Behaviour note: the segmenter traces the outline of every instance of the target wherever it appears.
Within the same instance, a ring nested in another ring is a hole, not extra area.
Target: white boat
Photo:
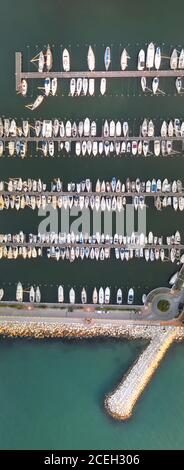
[[[92,299],[93,303],[93,304],[97,304],[98,302],[98,293],[96,287],[95,287],[93,291]]]
[[[17,284],[16,293],[16,301],[18,302],[22,302],[23,300],[23,288],[21,283],[20,282]]]
[[[88,79],[87,78],[83,78],[82,83],[82,90],[84,95],[86,96],[88,91]]]
[[[168,135],[169,137],[173,137],[174,132],[174,128],[172,120],[171,119],[168,125]]]
[[[37,286],[36,289],[36,293],[35,297],[36,303],[40,303],[41,301],[41,292],[39,286]]]
[[[23,120],[22,126],[23,128],[23,133],[25,137],[28,137],[29,131],[29,122],[27,120]]]
[[[63,50],[62,57],[63,69],[65,72],[69,72],[70,70],[70,56],[68,51],[66,48]]]
[[[73,96],[74,96],[74,95],[76,91],[76,79],[74,78],[73,77],[70,81],[70,95]]]
[[[108,137],[109,135],[109,125],[107,120],[105,120],[103,128],[103,133],[104,137]]]
[[[142,77],[141,78],[141,86],[144,93],[147,87],[146,81],[146,77],[144,76]]]
[[[100,82],[100,91],[101,95],[104,95],[106,92],[106,78],[102,78]]]
[[[154,139],[154,152],[155,156],[159,156],[160,154],[160,141],[156,139],[155,141]]]
[[[59,303],[63,303],[64,301],[64,289],[62,285],[59,285],[58,290],[58,301]]]
[[[116,300],[117,304],[120,304],[118,305],[122,304],[122,289],[119,288],[117,292]]]
[[[178,93],[180,93],[182,89],[182,81],[181,77],[177,77],[175,83],[176,89]]]
[[[182,49],[179,56],[178,65],[178,69],[184,69],[184,49]]]
[[[141,132],[143,137],[146,137],[148,133],[148,120],[145,118],[142,124],[141,128]]]
[[[132,154],[134,157],[137,153],[138,147],[137,141],[133,140],[135,141],[132,141]]]
[[[175,285],[174,284],[176,281],[178,277],[179,273],[178,271],[173,275],[172,275],[169,281],[170,286],[171,285]]]
[[[71,125],[71,121],[68,120],[66,123],[65,130],[66,137],[71,137],[72,126]]]
[[[95,69],[95,56],[93,50],[91,46],[89,46],[87,57],[87,59],[88,67],[90,71],[94,71]]]
[[[154,135],[154,125],[152,120],[149,120],[148,125],[148,137],[153,137]]]
[[[51,82],[51,92],[53,96],[55,96],[57,91],[57,79],[58,78],[54,77]]]
[[[107,287],[105,289],[105,304],[109,304],[110,302],[110,289],[111,288]]]
[[[160,130],[161,134],[161,137],[166,137],[167,136],[168,126],[166,121],[163,121],[162,125],[161,126],[161,132]]]
[[[90,78],[89,81],[89,95],[92,96],[94,95],[95,91],[95,80],[94,78]]]
[[[155,51],[155,47],[152,41],[148,46],[147,48],[146,61],[146,67],[149,69],[153,67],[154,65]]]
[[[140,70],[144,70],[145,66],[145,52],[142,48],[139,52],[138,57],[138,62],[137,69]]]
[[[35,301],[35,291],[33,286],[31,286],[29,293],[29,301],[32,303],[36,302]]]
[[[1,301],[4,295],[4,291],[1,287],[0,292],[0,301]]]
[[[47,96],[49,95],[51,88],[51,81],[49,77],[46,77],[45,80],[44,84],[45,94]]]
[[[89,118],[85,118],[84,123],[84,135],[85,137],[89,137],[90,133],[90,122]]]
[[[44,96],[45,95],[39,95],[36,99],[33,104],[27,106],[32,110],[32,111],[39,107],[42,102],[43,102]]]
[[[159,78],[158,77],[154,77],[152,82],[152,86],[153,94],[157,94],[156,93],[158,89],[159,83]]]
[[[159,70],[161,63],[161,51],[160,47],[157,47],[155,53],[154,64],[155,62],[155,69],[158,70]]]
[[[42,50],[39,54],[38,63],[38,70],[41,74],[42,73],[44,68],[45,60],[44,55]]]
[[[123,122],[123,133],[124,137],[127,137],[128,135],[129,129],[128,122]]]
[[[128,62],[128,54],[126,50],[127,49],[124,49],[121,54],[120,62],[121,68],[121,70],[125,70],[127,68]]]
[[[76,94],[79,96],[81,94],[82,88],[82,78],[78,77],[80,78],[77,78],[76,87]]]
[[[52,57],[52,53],[49,45],[48,45],[46,53],[46,67],[48,71],[50,71],[52,67],[52,63],[53,61]]]
[[[49,141],[48,144],[49,155],[53,157],[54,155],[54,141]]]
[[[134,292],[133,288],[130,288],[128,292],[127,301],[128,304],[133,304],[134,298]]]
[[[85,288],[83,287],[81,294],[81,300],[82,304],[86,304],[87,302],[87,293]]]
[[[26,79],[22,79],[20,86],[20,89],[22,96],[26,96],[28,87],[27,81]]]
[[[69,300],[71,304],[74,304],[75,302],[75,291],[72,287],[69,292]]]
[[[106,47],[105,51],[104,58],[105,69],[108,70],[111,62],[111,52],[110,47]]]
[[[99,296],[98,294],[99,300],[99,304],[102,304],[100,305],[104,304],[104,289],[101,287],[99,290]]]
[[[170,60],[170,67],[172,70],[176,70],[177,69],[178,61],[178,54],[176,49],[174,49],[171,55]]]
[[[115,121],[111,120],[110,122],[109,129],[109,135],[110,137],[114,137],[115,135]]]
[[[145,304],[147,296],[145,295],[147,294],[143,294],[142,297],[142,303]]]

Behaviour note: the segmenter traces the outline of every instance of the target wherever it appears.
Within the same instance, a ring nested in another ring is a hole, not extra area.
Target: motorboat
[[[90,133],[90,122],[89,118],[85,118],[84,123],[83,129],[84,133],[83,131],[85,137],[89,137]]]
[[[65,72],[69,72],[70,70],[70,56],[68,51],[66,48],[63,50],[62,57],[63,69]]]
[[[179,56],[178,65],[178,69],[184,69],[184,49],[182,49]]]
[[[59,132],[59,126],[60,128],[59,120],[57,119],[55,119],[53,125],[53,133],[55,137],[57,137]]]
[[[75,291],[72,287],[69,292],[69,300],[71,304],[74,304],[75,302]]]
[[[55,76],[51,81],[51,92],[53,96],[55,96],[57,91],[57,79]]]
[[[139,52],[138,57],[138,62],[137,69],[141,71],[142,70],[144,70],[145,66],[145,52],[142,48]]]
[[[36,302],[35,301],[35,291],[33,286],[31,286],[29,293],[29,301],[32,303]]]
[[[117,304],[120,304],[118,305],[122,304],[122,289],[119,288],[117,292],[116,299]]]
[[[100,286],[98,298],[99,299],[99,303],[100,305],[104,304],[104,297],[105,299],[104,293],[104,289],[101,287]]]
[[[70,81],[70,95],[73,96],[74,96],[74,95],[76,91],[76,79],[74,78],[73,77]]]
[[[101,95],[104,95],[106,92],[106,78],[102,78],[100,82],[100,91]]]
[[[108,70],[111,62],[111,52],[110,47],[106,47],[105,51],[104,58],[105,67],[106,71]]]
[[[160,154],[160,141],[156,139],[155,141],[154,139],[154,152],[155,156],[159,156]]]
[[[148,125],[148,137],[153,137],[154,135],[154,125],[152,120],[149,120]]]
[[[137,141],[133,140],[135,141],[132,141],[132,154],[134,157],[137,153],[138,147]]]
[[[158,90],[159,82],[159,78],[158,77],[154,77],[152,82],[152,86],[153,94],[157,94],[156,93]]]
[[[22,96],[26,96],[28,87],[27,81],[26,79],[22,79],[20,86],[20,91],[22,95]]]
[[[181,93],[182,87],[182,81],[181,77],[177,77],[175,83],[176,89],[178,93]]]
[[[109,129],[109,135],[110,137],[114,137],[115,135],[115,121],[111,120],[110,122]]]
[[[124,137],[127,137],[128,135],[129,129],[128,122],[123,122],[123,133]]]
[[[23,300],[23,288],[21,283],[19,282],[18,282],[16,290],[16,301],[18,302],[22,302]]]
[[[82,89],[82,85],[83,81],[82,83],[82,78],[78,77],[80,78],[77,78],[76,87],[76,93],[78,97],[81,93]]]
[[[90,78],[89,81],[89,95],[92,96],[94,95],[95,91],[95,82],[94,78]]]
[[[98,293],[96,287],[95,287],[93,291],[92,298],[93,304],[97,304],[98,302]]]
[[[49,141],[48,144],[49,155],[53,157],[54,155],[54,141]]]
[[[68,120],[66,123],[65,130],[66,137],[71,137],[72,126],[71,125],[71,121]]]
[[[169,137],[173,137],[174,131],[173,121],[171,119],[168,125],[168,135]]]
[[[46,57],[46,65],[47,71],[50,71],[52,67],[52,62],[53,62],[51,49],[49,45],[47,46]]]
[[[122,127],[121,126],[121,122],[119,121],[116,122],[115,131],[115,135],[118,137],[122,136],[121,135]]]
[[[110,289],[111,288],[107,287],[105,289],[105,304],[109,304],[110,302]]]
[[[109,135],[109,125],[107,120],[105,120],[103,128],[103,133],[104,137],[108,137]]]
[[[152,41],[148,46],[147,48],[146,61],[146,66],[149,70],[150,69],[154,66],[155,50],[155,47]]]
[[[121,71],[122,69],[123,71],[127,68],[128,62],[128,54],[126,50],[127,49],[124,49],[121,54],[120,63],[121,67]]]
[[[29,131],[29,124],[28,120],[23,120],[22,126],[23,128],[23,133],[25,137],[28,137]]]
[[[51,81],[49,77],[47,77],[46,79],[45,77],[44,87],[45,91],[45,95],[48,96],[50,92],[51,88]]]
[[[133,304],[134,298],[134,289],[132,288],[130,288],[128,292],[127,301],[128,304]]]
[[[148,135],[148,120],[145,118],[142,124],[141,129],[142,136],[145,137]]]
[[[45,62],[45,58],[42,50],[39,54],[38,59],[38,72],[41,73],[42,73],[44,68]]]
[[[36,289],[36,293],[35,297],[36,303],[40,303],[41,301],[41,292],[39,286],[37,286]]]
[[[157,70],[161,69],[160,68],[161,62],[161,51],[160,47],[157,47],[155,53],[154,62],[156,71]]]
[[[176,49],[174,49],[171,55],[170,60],[170,66],[171,70],[175,70],[177,69],[178,61],[178,54]]]
[[[147,87],[146,77],[144,76],[142,77],[141,78],[141,87],[143,91],[144,93]]]
[[[161,126],[161,132],[160,130],[161,134],[161,137],[166,137],[167,135],[168,130],[168,126],[166,121],[163,121],[162,125]]]
[[[95,56],[93,50],[91,46],[89,46],[87,57],[87,59],[88,67],[90,71],[94,71],[95,69]]]
[[[85,288],[83,287],[81,294],[81,300],[82,304],[86,304],[87,302],[87,293]]]
[[[87,78],[83,78],[82,81],[82,91],[85,97],[87,95],[88,89],[88,79]]]

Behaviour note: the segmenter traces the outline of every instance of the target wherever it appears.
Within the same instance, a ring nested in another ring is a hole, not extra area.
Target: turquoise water
[[[173,346],[136,408],[133,418],[128,423],[117,423],[105,414],[103,404],[105,393],[111,391],[143,347],[143,343],[102,341],[69,343],[58,341],[0,341],[0,447],[6,449],[15,448],[91,448],[130,448],[183,448],[184,437],[182,391],[184,383],[183,360],[183,345]],[[102,0],[66,0],[31,0],[6,0],[1,7],[1,26],[0,30],[1,46],[0,101],[1,115],[20,118],[66,118],[79,120],[85,117],[96,118],[100,127],[103,118],[128,119],[135,130],[143,117],[154,117],[158,126],[160,120],[183,116],[184,97],[175,95],[174,80],[161,79],[160,85],[166,92],[166,96],[143,96],[138,81],[109,81],[106,97],[67,98],[68,83],[59,84],[58,96],[45,101],[42,107],[33,115],[24,107],[25,103],[33,101],[38,84],[29,82],[29,98],[25,101],[15,93],[14,72],[14,51],[23,51],[24,70],[31,70],[29,59],[48,43],[53,47],[55,68],[59,69],[59,53],[61,45],[68,47],[71,53],[72,69],[82,69],[86,68],[86,54],[89,43],[94,47],[98,68],[102,67],[104,48],[107,44],[112,46],[113,69],[117,68],[119,56],[123,46],[128,48],[134,64],[138,50],[152,40],[161,46],[165,56],[175,47],[183,46],[183,20],[184,6],[182,1],[178,0],[176,11],[171,1],[154,1],[154,7],[146,1]],[[151,265],[138,260],[125,264],[111,260],[102,263],[90,262],[76,262],[72,266],[67,262],[55,264],[44,259],[40,261],[1,261],[1,281],[7,297],[15,295],[15,284],[18,279],[28,285],[34,282],[42,285],[42,293],[45,300],[56,300],[57,284],[81,286],[86,284],[90,290],[94,285],[107,284],[114,288],[121,285],[124,293],[131,284],[135,287],[137,302],[141,299],[142,293],[161,285],[168,285],[168,280],[176,268],[169,263],[155,263]],[[181,178],[183,174],[183,157],[178,155],[169,159],[99,159],[58,158],[45,160],[33,154],[23,161],[5,158],[0,161],[1,179],[11,176],[42,177],[46,182],[59,175],[65,181],[83,179],[90,176],[93,181],[98,178],[109,179],[114,175],[122,179],[139,177],[144,178],[156,177]],[[151,206],[147,212],[147,228],[157,234],[172,233],[178,228],[182,233],[183,225],[183,216],[168,209],[159,214]],[[1,231],[14,231],[22,229],[36,233],[39,220],[37,215],[27,210],[22,213],[5,212],[0,214]]]

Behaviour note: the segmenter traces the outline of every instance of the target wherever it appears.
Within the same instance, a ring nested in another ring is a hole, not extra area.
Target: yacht
[[[159,78],[158,77],[154,77],[152,82],[152,86],[153,94],[157,94],[156,93],[158,89],[159,83]]]
[[[119,288],[117,292],[116,300],[117,304],[120,304],[118,305],[122,304],[122,289]]]
[[[130,288],[128,292],[127,301],[128,304],[133,304],[134,298],[134,292],[133,288]]]
[[[71,304],[74,304],[75,302],[75,291],[72,287],[69,292],[69,300]]]
[[[50,93],[51,87],[51,81],[49,77],[45,78],[44,86],[45,90],[45,94],[47,97]]]
[[[104,304],[104,289],[101,287],[99,290],[99,295],[98,296],[99,300],[99,304],[102,304],[100,305]]]
[[[36,302],[35,301],[35,291],[33,286],[31,286],[29,293],[29,301],[32,303]]]
[[[74,96],[74,95],[76,91],[76,79],[74,78],[73,77],[70,81],[70,95],[73,96]]]
[[[100,91],[101,95],[104,95],[106,92],[106,78],[102,78],[100,82]]]
[[[28,87],[27,81],[26,79],[22,79],[20,87],[20,89],[22,96],[26,96]]]
[[[22,302],[23,300],[23,288],[21,283],[20,282],[17,284],[16,293],[16,301],[18,302]]]
[[[51,90],[52,96],[55,96],[57,91],[57,79],[55,76],[51,81]]]
[[[107,287],[105,289],[105,304],[109,304],[110,302],[110,289],[111,288]]]
[[[176,89],[178,93],[180,93],[182,89],[182,81],[181,77],[177,77],[175,83]]]
[[[40,303],[41,301],[41,292],[39,286],[37,286],[36,289],[36,296],[35,294],[36,303]]]
[[[154,64],[155,62],[155,69],[158,70],[160,69],[161,61],[161,51],[160,47],[157,47],[155,53]]]
[[[126,49],[124,49],[121,54],[120,65],[121,63],[121,70],[123,70],[123,71],[127,68],[128,62],[128,55]]]
[[[170,67],[172,70],[176,70],[177,69],[178,61],[178,54],[176,49],[174,49],[171,55],[170,60]]]
[[[106,47],[105,51],[104,58],[105,67],[106,71],[108,70],[111,62],[111,52],[110,47]]]
[[[50,71],[52,67],[52,61],[53,63],[52,54],[49,44],[47,47],[46,56],[46,65],[47,71]]]
[[[68,51],[66,48],[63,50],[62,57],[63,69],[65,72],[69,72],[70,70],[70,56]]]
[[[95,287],[93,291],[92,299],[93,303],[93,304],[97,304],[98,302],[98,293],[96,287]]]
[[[142,48],[139,52],[138,57],[138,63],[137,67],[139,71],[144,70],[145,66],[145,52]]]
[[[93,50],[91,46],[89,46],[87,57],[87,59],[88,67],[90,71],[94,71],[95,69],[95,56]]]
[[[42,50],[39,54],[38,61],[38,70],[41,74],[43,71],[45,63],[45,60],[44,55]]]
[[[155,51],[155,47],[152,41],[148,46],[147,48],[146,61],[146,67],[149,69],[153,67],[154,65]]]
[[[85,288],[83,287],[81,294],[81,300],[82,304],[86,304],[87,302],[87,293]]]

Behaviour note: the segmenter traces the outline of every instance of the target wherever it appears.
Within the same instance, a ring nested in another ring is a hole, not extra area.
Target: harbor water
[[[182,369],[183,345],[173,345],[137,407],[134,417],[127,423],[116,423],[106,415],[103,406],[104,396],[116,385],[143,347],[143,342],[89,341],[79,342],[0,340],[0,374],[1,378],[0,397],[0,448],[91,448],[183,448],[182,402],[179,398],[184,380]],[[94,97],[68,97],[69,81],[59,81],[57,96],[48,98],[34,113],[25,108],[25,103],[34,101],[40,81],[28,82],[28,98],[24,99],[15,93],[15,51],[22,51],[24,70],[31,70],[30,59],[49,43],[53,50],[55,70],[59,70],[61,62],[61,47],[68,47],[71,57],[72,70],[83,70],[87,68],[86,57],[89,44],[94,48],[97,68],[102,69],[104,50],[108,44],[112,48],[112,69],[119,69],[119,59],[122,49],[126,47],[131,57],[131,66],[136,67],[137,52],[152,40],[161,47],[163,55],[168,56],[175,46],[179,51],[183,46],[183,3],[179,0],[175,12],[171,1],[155,2],[151,12],[146,1],[102,0],[77,1],[67,0],[43,1],[38,1],[16,0],[16,9],[13,0],[6,0],[1,9],[2,18],[0,34],[2,47],[1,53],[0,100],[1,116],[22,119],[67,119],[79,121],[87,116],[101,126],[103,119],[128,120],[133,133],[144,118],[154,118],[155,124],[177,117],[183,119],[184,96],[176,94],[174,79],[160,78],[160,87],[166,94],[157,96],[143,95],[139,79],[107,80],[107,94],[99,97],[99,79],[96,84],[96,93]],[[141,302],[142,295],[159,286],[168,286],[168,280],[177,267],[169,262],[146,262],[138,259],[123,262],[112,259],[102,262],[87,260],[70,263],[66,261],[57,262],[48,259],[11,261],[1,260],[0,285],[12,299],[15,294],[15,285],[19,279],[26,287],[32,284],[40,285],[43,301],[56,301],[58,284],[75,287],[77,296],[83,285],[89,289],[108,285],[113,289],[121,286],[125,303],[128,288],[133,286],[135,290],[135,303]],[[54,159],[46,159],[33,153],[23,160],[6,156],[1,159],[1,179],[7,181],[8,177],[42,178],[46,183],[58,176],[64,181],[80,181],[88,177],[94,182],[98,178],[110,181],[113,175],[123,181],[129,176],[132,180],[138,178],[145,180],[154,178],[183,179],[183,156],[177,154],[171,157],[131,157],[89,158],[55,155]],[[168,208],[158,213],[154,207],[147,209],[147,229],[157,235],[168,235],[183,230],[183,215]],[[4,211],[0,215],[2,233],[21,231],[36,233],[40,219],[36,213],[27,208],[25,211]]]

